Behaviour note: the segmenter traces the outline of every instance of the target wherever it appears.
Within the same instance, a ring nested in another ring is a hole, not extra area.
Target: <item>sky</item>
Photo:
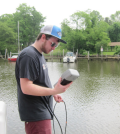
[[[120,11],[120,0],[58,0],[60,1],[56,0],[0,0],[0,16],[4,14],[11,14],[16,12],[16,8],[18,8],[20,4],[24,3],[28,4],[26,5],[32,7],[34,6],[36,10],[42,14],[44,18],[45,16],[46,18],[44,25],[55,25],[60,27],[61,26],[60,23],[65,19],[70,19],[70,15],[71,15],[78,11],[85,11],[89,9],[92,11],[95,10],[99,12],[103,17],[110,17],[111,14],[115,14],[116,11]]]

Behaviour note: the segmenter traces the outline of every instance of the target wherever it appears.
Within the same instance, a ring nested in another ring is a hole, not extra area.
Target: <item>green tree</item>
[[[10,51],[15,52],[16,52],[17,47],[15,43],[16,37],[16,36],[12,28],[8,27],[7,24],[0,21],[0,51],[4,56],[5,50],[6,48],[10,53]]]
[[[113,24],[115,22],[120,22],[120,11],[116,11],[116,13],[111,15],[110,18]]]
[[[92,52],[96,52],[98,47],[99,46],[103,46],[104,48],[105,49],[110,41],[107,30],[109,28],[109,24],[105,22],[103,17],[102,17],[98,11],[94,11],[88,10],[86,12],[80,11],[79,11],[75,13],[70,16],[70,21],[67,20],[67,19],[63,21],[62,25],[62,29],[65,37],[63,37],[67,40],[68,44],[67,43],[66,48],[68,48],[68,50],[73,50],[73,47],[76,51],[78,49],[80,51],[86,50]],[[98,45],[99,44],[101,45]]]
[[[15,29],[15,25],[14,18],[13,14],[4,14],[0,16],[0,22],[4,22],[2,23],[7,24],[7,26],[13,29],[14,31]]]
[[[8,51],[14,52],[18,52],[18,39],[19,39],[20,44],[23,44],[23,47],[25,47],[29,45],[34,42],[34,41],[36,37],[39,33],[45,19],[45,17],[43,17],[41,13],[37,12],[35,8],[34,7],[30,7],[25,4],[21,4],[16,10],[17,11],[13,14],[4,14],[0,16],[0,51],[4,54],[5,49],[6,49],[7,47]],[[18,27],[18,20],[19,22],[19,27]],[[19,32],[19,38],[18,38],[18,34]],[[19,30],[18,32],[18,28],[19,28]]]
[[[109,33],[109,37],[111,41],[112,42],[120,42],[120,22],[115,22],[109,27],[108,31]]]
[[[110,25],[112,25],[112,22],[109,17],[105,17],[104,21]]]
[[[43,23],[46,18],[44,17],[43,16],[40,12],[36,11],[37,10],[33,7],[30,7],[28,6],[24,3],[22,4],[17,8],[15,13],[14,14],[14,20],[16,23],[16,29],[15,31],[17,34],[18,30],[18,20],[19,22],[19,36],[20,44],[23,44],[24,46],[25,47],[29,45],[34,42],[35,39],[38,34],[39,34],[40,30],[40,29],[43,25]]]
[[[63,34],[63,39],[66,40],[67,44],[63,45],[65,44],[62,45],[62,49],[65,48],[71,51],[77,52],[76,51],[78,50],[76,49],[80,49],[80,45],[82,49],[83,46],[82,45],[82,40],[85,40],[85,36],[83,36],[82,31],[83,30],[75,29],[71,28],[70,26],[70,22],[66,19],[62,22],[61,29],[62,27],[62,33],[63,31],[62,36]]]
[[[104,19],[103,18],[98,11],[92,10],[94,11],[92,11],[88,14],[90,14],[90,19],[92,23],[91,27],[93,28],[94,27],[99,24],[99,22],[103,21]]]
[[[117,49],[115,53],[113,54],[115,55],[119,54],[120,56],[120,46],[117,46]]]
[[[84,38],[83,39],[81,42],[84,43],[84,47],[80,47],[80,49],[85,49],[89,51],[94,52],[96,47],[95,46],[97,42],[101,42],[103,43],[104,41],[104,47],[106,47],[109,41],[110,41],[107,34],[107,30],[109,26],[106,22],[102,21],[104,20],[101,15],[97,11],[93,11],[87,10],[86,13],[80,12],[78,14],[78,12],[72,15],[73,19],[76,23],[77,24],[78,24],[77,21],[80,21],[84,28],[84,31],[83,28],[81,34],[82,32]],[[75,18],[77,18],[76,22],[75,19]],[[79,31],[79,32],[81,31],[77,30],[75,31]],[[105,44],[106,41],[106,46]]]

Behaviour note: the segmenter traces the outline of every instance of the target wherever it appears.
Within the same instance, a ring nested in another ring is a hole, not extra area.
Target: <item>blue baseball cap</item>
[[[61,29],[58,27],[54,25],[47,25],[42,28],[41,29],[40,33],[42,33],[50,35],[55,37],[59,39],[59,41],[66,44],[66,42],[65,41],[61,39],[62,33]]]

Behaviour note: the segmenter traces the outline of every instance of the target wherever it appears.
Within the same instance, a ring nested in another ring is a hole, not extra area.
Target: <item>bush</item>
[[[118,48],[116,52],[115,51],[114,55],[120,54],[120,48]]]
[[[115,51],[114,55],[120,54],[120,46],[117,46],[116,53]]]

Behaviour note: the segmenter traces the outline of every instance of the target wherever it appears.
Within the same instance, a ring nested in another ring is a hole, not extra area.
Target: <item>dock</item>
[[[120,56],[119,55],[113,56],[104,56],[106,55],[100,56],[79,56],[78,54],[76,61],[80,59],[87,59],[88,61],[99,60],[105,61],[112,60],[120,61]],[[54,56],[52,55],[44,55],[46,61],[56,61],[63,62],[63,55]],[[0,53],[0,58],[3,59],[8,59],[4,56],[6,55],[1,55]],[[19,54],[17,53],[12,53],[15,54]]]
[[[44,56],[46,61],[51,61],[56,60],[62,62],[63,60],[63,56]]]
[[[88,61],[99,60],[105,61],[112,60],[120,61],[120,57],[118,56],[109,56],[105,57],[107,56],[100,57],[102,56],[97,57],[99,56],[88,56],[90,57],[86,56],[78,56],[76,60],[76,61],[80,59],[87,59]],[[51,61],[56,60],[62,62],[63,62],[63,56],[44,56],[46,61]]]

